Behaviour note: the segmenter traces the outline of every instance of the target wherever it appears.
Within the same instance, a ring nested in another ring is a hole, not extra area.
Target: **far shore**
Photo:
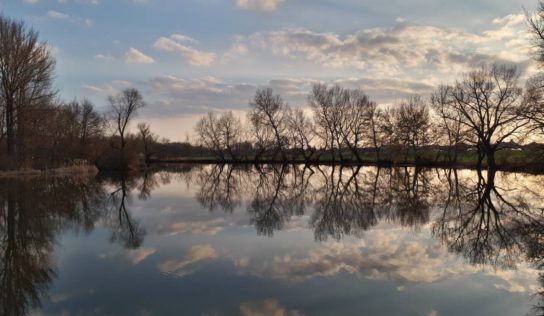
[[[41,170],[37,169],[28,169],[28,168],[13,170],[6,170],[0,171],[0,178],[24,177],[45,176],[66,176],[89,175],[96,175],[99,171],[97,167],[93,165],[79,165],[75,166],[68,166],[56,168],[46,169]]]

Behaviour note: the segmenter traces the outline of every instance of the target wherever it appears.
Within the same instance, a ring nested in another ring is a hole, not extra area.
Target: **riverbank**
[[[413,154],[406,157],[399,155],[383,155],[379,161],[374,154],[368,153],[360,153],[360,160],[349,154],[344,153],[343,158],[338,158],[334,159],[328,154],[323,154],[318,157],[310,159],[303,159],[299,157],[293,157],[288,155],[285,159],[274,159],[267,157],[257,159],[253,156],[245,156],[235,159],[221,159],[214,157],[193,156],[170,159],[162,159],[152,160],[156,164],[164,163],[173,164],[236,164],[240,165],[259,164],[295,164],[318,165],[341,165],[352,166],[356,165],[365,166],[392,167],[452,168],[461,169],[478,169],[476,152],[467,151],[459,153],[456,160],[452,161],[446,156],[444,152],[433,150],[428,150],[419,154],[417,160]],[[544,152],[540,150],[503,150],[496,153],[496,170],[517,172],[540,173],[544,173]],[[481,168],[488,168],[485,159]]]
[[[99,171],[97,167],[93,165],[79,165],[75,166],[71,166],[39,170],[41,169],[29,169],[29,168],[13,170],[6,170],[0,171],[0,178],[24,177],[45,176],[63,176],[86,175],[96,175]]]

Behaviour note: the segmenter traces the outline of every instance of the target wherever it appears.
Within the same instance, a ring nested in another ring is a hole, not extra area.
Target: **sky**
[[[40,39],[49,45],[57,60],[55,84],[61,99],[88,98],[103,112],[107,107],[106,97],[130,86],[140,89],[148,105],[139,114],[138,120],[149,122],[155,133],[174,141],[183,140],[192,135],[195,122],[200,115],[210,111],[232,110],[241,115],[258,87],[271,87],[285,98],[292,107],[304,107],[311,84],[321,82],[362,89],[380,104],[395,104],[407,96],[419,94],[426,98],[438,84],[452,82],[466,72],[490,63],[504,63],[518,66],[522,81],[537,71],[524,15],[524,9],[531,10],[538,6],[535,0],[299,0],[0,0],[0,11],[6,16],[21,19],[40,32]]]

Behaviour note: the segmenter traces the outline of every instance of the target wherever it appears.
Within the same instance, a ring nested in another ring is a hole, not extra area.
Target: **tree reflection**
[[[103,192],[99,186],[93,185],[83,179],[63,178],[53,178],[49,179],[4,179],[0,180],[0,315],[25,315],[29,309],[39,305],[40,296],[44,294],[55,275],[55,268],[51,257],[56,237],[62,230],[72,228],[79,230],[89,231],[101,214],[98,207],[103,199]]]
[[[212,211],[220,208],[227,212],[231,212],[242,203],[242,185],[244,181],[244,173],[241,172],[232,165],[215,165],[210,168],[204,168],[197,174],[197,183],[200,187],[196,197],[202,206]]]
[[[544,232],[544,215],[541,208],[533,208],[521,190],[513,190],[495,185],[496,174],[493,170],[485,174],[478,172],[476,181],[467,181],[461,182],[455,171],[448,174],[448,190],[446,202],[442,206],[442,211],[434,226],[434,233],[448,246],[450,250],[461,254],[473,264],[490,264],[497,267],[512,268],[516,266],[522,258],[535,262],[541,262],[543,258],[543,241],[541,237]]]
[[[112,229],[111,241],[118,242],[122,244],[125,248],[132,249],[138,248],[142,243],[146,232],[140,224],[138,220],[133,218],[127,206],[130,202],[132,189],[137,186],[135,179],[129,178],[124,174],[111,176],[109,179],[115,188],[110,194],[106,204],[107,214],[106,223]],[[145,176],[143,181],[151,182],[156,180],[145,180]],[[140,196],[147,196],[144,194],[140,193]],[[144,190],[148,188],[143,185]]]

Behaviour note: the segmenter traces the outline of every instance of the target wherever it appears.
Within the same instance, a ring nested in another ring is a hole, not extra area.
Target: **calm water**
[[[466,171],[398,169],[264,166],[259,169],[224,166],[178,167],[178,168],[125,179],[110,177],[0,180],[0,315],[407,315],[514,315],[541,314],[541,269],[544,263],[544,176]]]

